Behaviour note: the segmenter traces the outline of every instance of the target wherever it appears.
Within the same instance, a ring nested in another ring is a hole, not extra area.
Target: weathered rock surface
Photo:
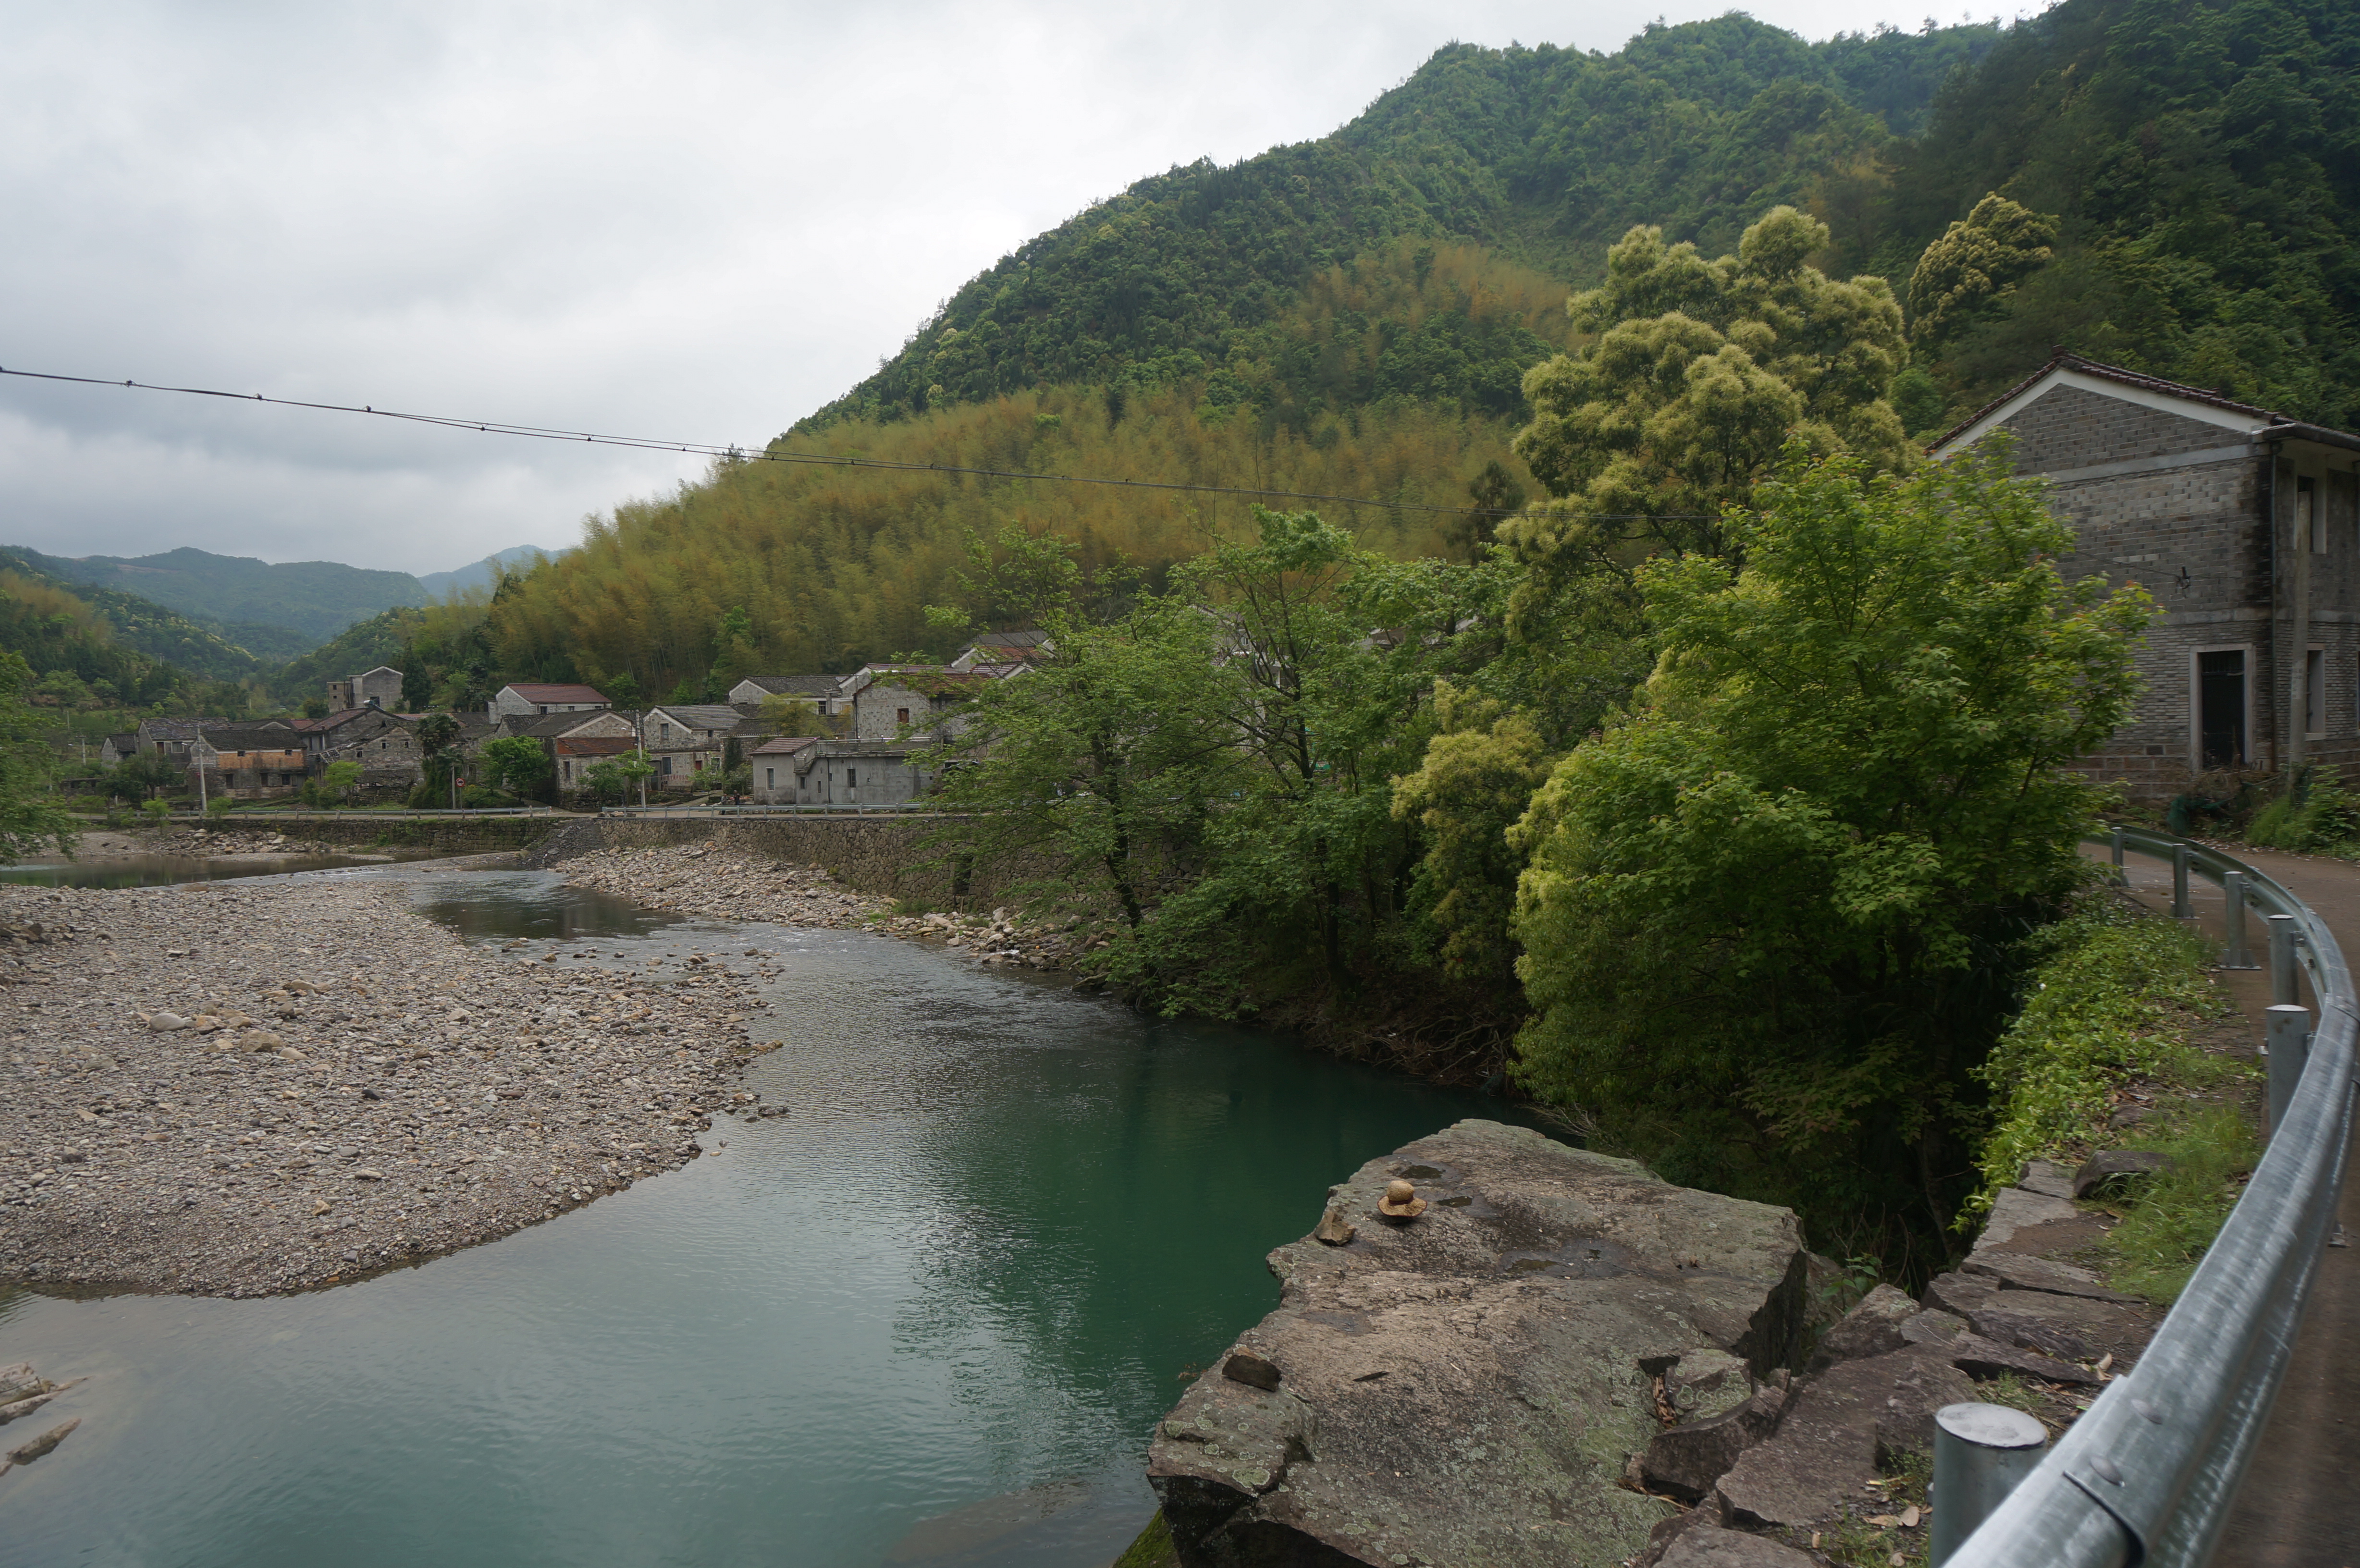
[[[2002,1290],[1965,1314],[1976,1334],[2002,1345],[2021,1347],[2066,1360],[2094,1360],[2108,1354],[2124,1360],[2144,1347],[2152,1332],[2151,1313],[2117,1304],[2034,1290]]]
[[[2072,1175],[2062,1167],[2048,1160],[2035,1160],[2025,1162],[2016,1186],[2036,1194],[2070,1201],[2075,1197]]]
[[[1978,1243],[1978,1248],[2003,1246],[2019,1232],[2038,1225],[2080,1219],[2080,1213],[2070,1199],[2069,1187],[2062,1194],[2036,1192],[2021,1187],[2003,1189],[1997,1196]]]
[[[1707,1526],[1682,1531],[1655,1561],[1655,1568],[1814,1568],[1819,1560],[1809,1553],[1761,1536]]]
[[[1812,1359],[1811,1370],[1818,1372],[1842,1361],[1863,1359],[1897,1350],[1908,1343],[1902,1331],[1907,1321],[1923,1311],[1918,1302],[1893,1286],[1879,1284],[1821,1337]]]
[[[1913,1346],[1879,1356],[1841,1363],[1798,1385],[1773,1437],[1746,1450],[1714,1488],[1726,1519],[1742,1527],[1808,1527],[1830,1519],[1847,1504],[1860,1505],[1877,1496],[1865,1486],[1897,1452],[1931,1452],[1933,1414],[1943,1405],[1974,1399],[1973,1385],[1937,1347]]]
[[[1732,1410],[1700,1420],[1686,1421],[1658,1432],[1649,1443],[1640,1463],[1641,1476],[1650,1489],[1693,1502],[1702,1498],[1746,1450],[1775,1431],[1786,1396],[1785,1390],[1767,1387]]]
[[[2037,1291],[2120,1303],[2134,1303],[2139,1299],[2104,1287],[2094,1271],[2054,1258],[2004,1252],[1976,1252],[1961,1266],[1963,1274],[1992,1279],[2005,1289]]]
[[[1363,1167],[1332,1194],[1357,1236],[1341,1247],[1306,1238],[1271,1255],[1283,1302],[1234,1347],[1277,1368],[1278,1387],[1262,1389],[1209,1371],[1156,1429],[1149,1472],[1185,1565],[1393,1563],[1531,1564],[1623,1562],[1640,1550],[1668,1506],[1619,1485],[1628,1464],[1660,1431],[1654,1379],[1695,1356],[1727,1378],[1734,1356],[1756,1375],[1792,1362],[1804,1313],[1804,1252],[1789,1212],[1675,1187],[1626,1162],[1571,1149],[1527,1130],[1469,1120]],[[1395,1178],[1413,1181],[1432,1206],[1406,1225],[1380,1219],[1375,1201]]]

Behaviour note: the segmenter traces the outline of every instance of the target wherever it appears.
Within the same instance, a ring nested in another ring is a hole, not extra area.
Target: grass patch
[[[2252,1072],[2250,1067],[2203,1052],[2190,1039],[2199,1023],[2228,1014],[2231,1006],[2208,980],[2211,947],[2199,934],[2103,892],[2092,892],[2069,916],[2029,939],[2043,946],[2024,1006],[1979,1072],[1994,1092],[1994,1120],[1979,1154],[1980,1188],[1961,1210],[1961,1224],[1985,1214],[2000,1190],[2015,1182],[2026,1160],[2060,1155],[2074,1159],[2110,1138],[2107,1127],[2118,1086],[2136,1079],[2182,1092],[2213,1087]]]
[[[2176,1300],[2240,1195],[2262,1149],[2251,1120],[2233,1105],[2198,1106],[2156,1133],[2145,1128],[2130,1146],[2158,1150],[2171,1156],[2174,1164],[2144,1183],[2135,1202],[2119,1209],[2124,1221],[2107,1235],[2103,1247],[2113,1287],[2167,1303]]]

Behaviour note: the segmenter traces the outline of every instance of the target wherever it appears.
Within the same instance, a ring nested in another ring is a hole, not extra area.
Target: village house
[[[321,718],[299,721],[300,743],[305,754],[307,771],[316,778],[336,762],[357,762],[363,769],[359,788],[367,790],[408,789],[422,777],[422,753],[410,720],[382,707],[351,707]]]
[[[232,722],[224,718],[175,718],[151,717],[141,720],[135,732],[135,746],[142,753],[160,754],[181,767],[187,766],[191,748],[200,741],[203,727],[222,725]]]
[[[1004,675],[1014,669],[1034,663],[1054,651],[1054,643],[1041,631],[1016,631],[981,634],[951,659],[948,669],[961,672],[974,670]]]
[[[931,746],[923,741],[840,739],[826,736],[797,755],[798,804],[874,807],[901,806],[930,793],[940,773],[921,760]]]
[[[257,799],[294,794],[304,779],[308,761],[300,735],[290,725],[275,721],[204,727],[190,748],[188,766],[191,790],[210,798]]]
[[[137,754],[139,747],[137,735],[133,733],[108,735],[103,740],[99,754],[100,762],[104,766],[114,767]]]
[[[656,772],[651,783],[659,789],[683,789],[703,787],[702,775],[722,769],[728,741],[746,718],[737,708],[727,704],[668,704],[649,709],[639,720],[639,736]]]
[[[552,738],[549,741],[556,783],[561,791],[571,793],[585,789],[588,770],[601,763],[614,761],[636,750],[635,743],[628,735],[570,735]]]
[[[2046,365],[1934,444],[1937,458],[1948,458],[1998,432],[2013,438],[2016,471],[2048,480],[2051,505],[2074,528],[2074,551],[2059,565],[2066,579],[2143,584],[2159,610],[2136,657],[2146,686],[2133,718],[2085,766],[2150,800],[2184,793],[2198,775],[2226,770],[2279,773],[2312,762],[2360,764],[2360,495],[2355,491],[2360,437],[2060,351]]]
[[[858,678],[810,674],[806,676],[751,676],[740,681],[727,691],[727,701],[734,705],[757,710],[770,698],[782,698],[792,702],[807,702],[817,716],[829,718],[848,711],[851,699],[850,683]]]
[[[964,710],[976,693],[994,678],[980,671],[959,671],[934,666],[870,665],[861,672],[869,678],[855,695],[852,737],[859,741],[913,740],[919,745],[938,744],[958,734],[965,726]]]
[[[405,672],[381,666],[364,673],[344,680],[331,680],[325,682],[327,705],[332,712],[374,707],[393,710],[400,704]]]
[[[541,741],[552,761],[553,776],[561,790],[579,789],[581,775],[595,762],[624,755],[638,747],[638,738],[632,718],[608,710],[577,710],[531,716],[512,715],[502,720],[492,733],[501,737],[521,737]],[[599,746],[567,744],[599,741]]]
[[[822,736],[782,736],[767,739],[749,749],[747,756],[751,773],[749,798],[754,804],[786,805],[814,803],[803,799],[803,780],[808,775]]]
[[[612,705],[606,697],[588,685],[571,683],[514,683],[502,687],[486,706],[486,718],[496,724],[505,719],[607,709]]]

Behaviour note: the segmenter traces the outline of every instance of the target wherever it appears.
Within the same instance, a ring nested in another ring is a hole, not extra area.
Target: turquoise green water
[[[768,1023],[788,1046],[759,1062],[748,1083],[790,1116],[745,1125],[716,1117],[705,1160],[491,1246],[308,1297],[260,1301],[0,1295],[0,1360],[92,1380],[55,1407],[84,1423],[54,1454],[0,1479],[0,1563],[238,1564],[1106,1564],[1153,1508],[1139,1474],[1147,1432],[1192,1373],[1276,1301],[1262,1255],[1316,1223],[1327,1188],[1369,1157],[1498,1103],[1427,1087],[1243,1031],[1158,1024],[1043,983],[973,969],[937,951],[862,934],[647,921],[628,909],[586,914],[541,876],[419,877],[428,908],[490,934],[572,908],[563,934],[611,962],[756,947],[779,968]]]

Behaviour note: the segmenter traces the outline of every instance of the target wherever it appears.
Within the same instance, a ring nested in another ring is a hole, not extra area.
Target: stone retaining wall
[[[552,818],[543,816],[466,818],[399,817],[367,813],[272,814],[233,814],[230,818],[203,824],[224,832],[284,833],[290,837],[361,847],[390,846],[429,848],[465,854],[528,849],[552,833]]]

